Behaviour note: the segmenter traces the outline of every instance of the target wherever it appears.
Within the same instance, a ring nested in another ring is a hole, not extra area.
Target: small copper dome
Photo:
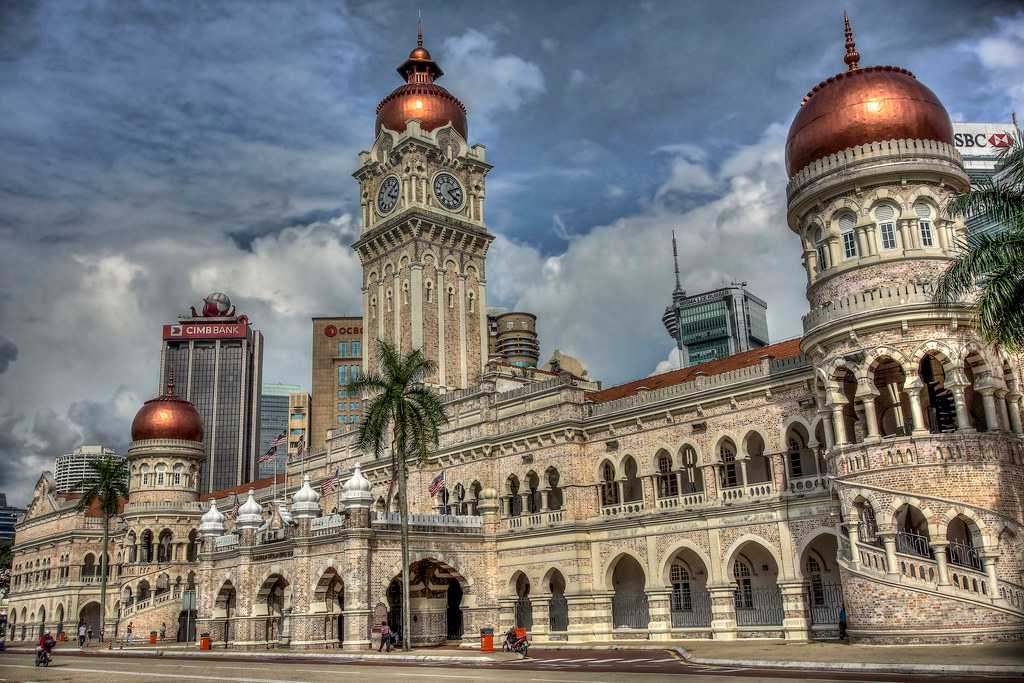
[[[788,174],[792,176],[812,162],[834,153],[862,144],[897,139],[931,140],[953,144],[952,124],[946,110],[933,92],[918,81],[909,70],[891,66],[861,67],[848,20],[846,24],[846,62],[850,69],[824,81],[809,92],[790,128],[786,144],[786,159]]]
[[[204,434],[203,420],[191,402],[173,394],[173,381],[168,384],[168,394],[147,401],[135,416],[131,429],[133,441],[156,439],[171,439],[202,442]]]
[[[401,132],[405,130],[408,119],[418,119],[423,130],[430,131],[450,123],[464,139],[468,139],[468,130],[465,106],[453,95],[434,81],[444,73],[423,45],[422,31],[418,30],[417,47],[411,51],[407,60],[396,69],[406,82],[387,96],[379,103],[376,112],[375,135],[379,133],[382,127]]]

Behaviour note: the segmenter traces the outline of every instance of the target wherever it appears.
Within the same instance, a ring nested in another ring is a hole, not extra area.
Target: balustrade
[[[900,531],[895,534],[897,552],[913,555],[925,558],[932,558],[932,552],[929,542],[929,538],[925,535],[910,531]]]
[[[600,511],[602,516],[613,516],[629,514],[636,514],[644,511],[644,502],[641,500],[632,502],[602,506]]]
[[[566,520],[566,514],[564,510],[549,511],[510,517],[505,519],[505,528],[511,530],[527,528],[536,528],[560,524]]]
[[[978,550],[973,546],[957,541],[951,541],[946,549],[948,564],[975,569],[979,572],[983,570],[983,564]]]

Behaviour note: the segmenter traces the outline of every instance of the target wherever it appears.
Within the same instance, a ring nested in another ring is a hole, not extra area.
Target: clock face
[[[433,191],[436,198],[441,205],[445,208],[453,211],[458,209],[462,206],[464,199],[464,191],[458,179],[452,174],[445,172],[441,172],[434,177],[433,184]]]
[[[399,196],[399,179],[395,176],[388,176],[381,184],[378,191],[377,202],[377,207],[380,213],[385,214],[389,213],[397,204]]]

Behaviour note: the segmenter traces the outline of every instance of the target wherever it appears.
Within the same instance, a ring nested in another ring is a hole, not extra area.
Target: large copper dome
[[[859,68],[859,58],[847,19],[846,62],[850,69],[824,81],[809,92],[790,128],[786,145],[787,172],[792,176],[812,162],[834,153],[862,144],[897,139],[933,140],[953,144],[952,124],[946,110],[933,92],[917,80],[912,73],[899,67],[885,66]]]
[[[377,107],[375,129],[375,135],[379,133],[382,127],[401,132],[405,130],[408,119],[417,119],[424,130],[431,131],[449,123],[467,140],[468,130],[465,107],[458,99],[444,88],[433,82],[444,73],[423,45],[422,31],[418,32],[417,46],[397,71],[407,81],[383,99]]]
[[[204,434],[203,421],[192,403],[173,394],[173,383],[169,383],[167,394],[147,401],[135,416],[131,429],[133,441],[153,439],[171,439],[202,442]]]

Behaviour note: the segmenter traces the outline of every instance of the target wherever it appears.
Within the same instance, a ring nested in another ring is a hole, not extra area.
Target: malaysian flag
[[[258,460],[260,464],[272,461],[275,457],[277,453],[277,446],[271,446],[266,453],[261,456]]]
[[[335,491],[338,481],[338,475],[336,473],[321,484],[321,495],[325,496],[329,495]]]
[[[286,431],[282,431],[275,439],[270,442],[270,445],[275,447],[285,445],[287,444],[287,435]]]
[[[445,473],[442,469],[429,485],[429,494],[432,496],[437,495],[438,492],[445,487]]]

